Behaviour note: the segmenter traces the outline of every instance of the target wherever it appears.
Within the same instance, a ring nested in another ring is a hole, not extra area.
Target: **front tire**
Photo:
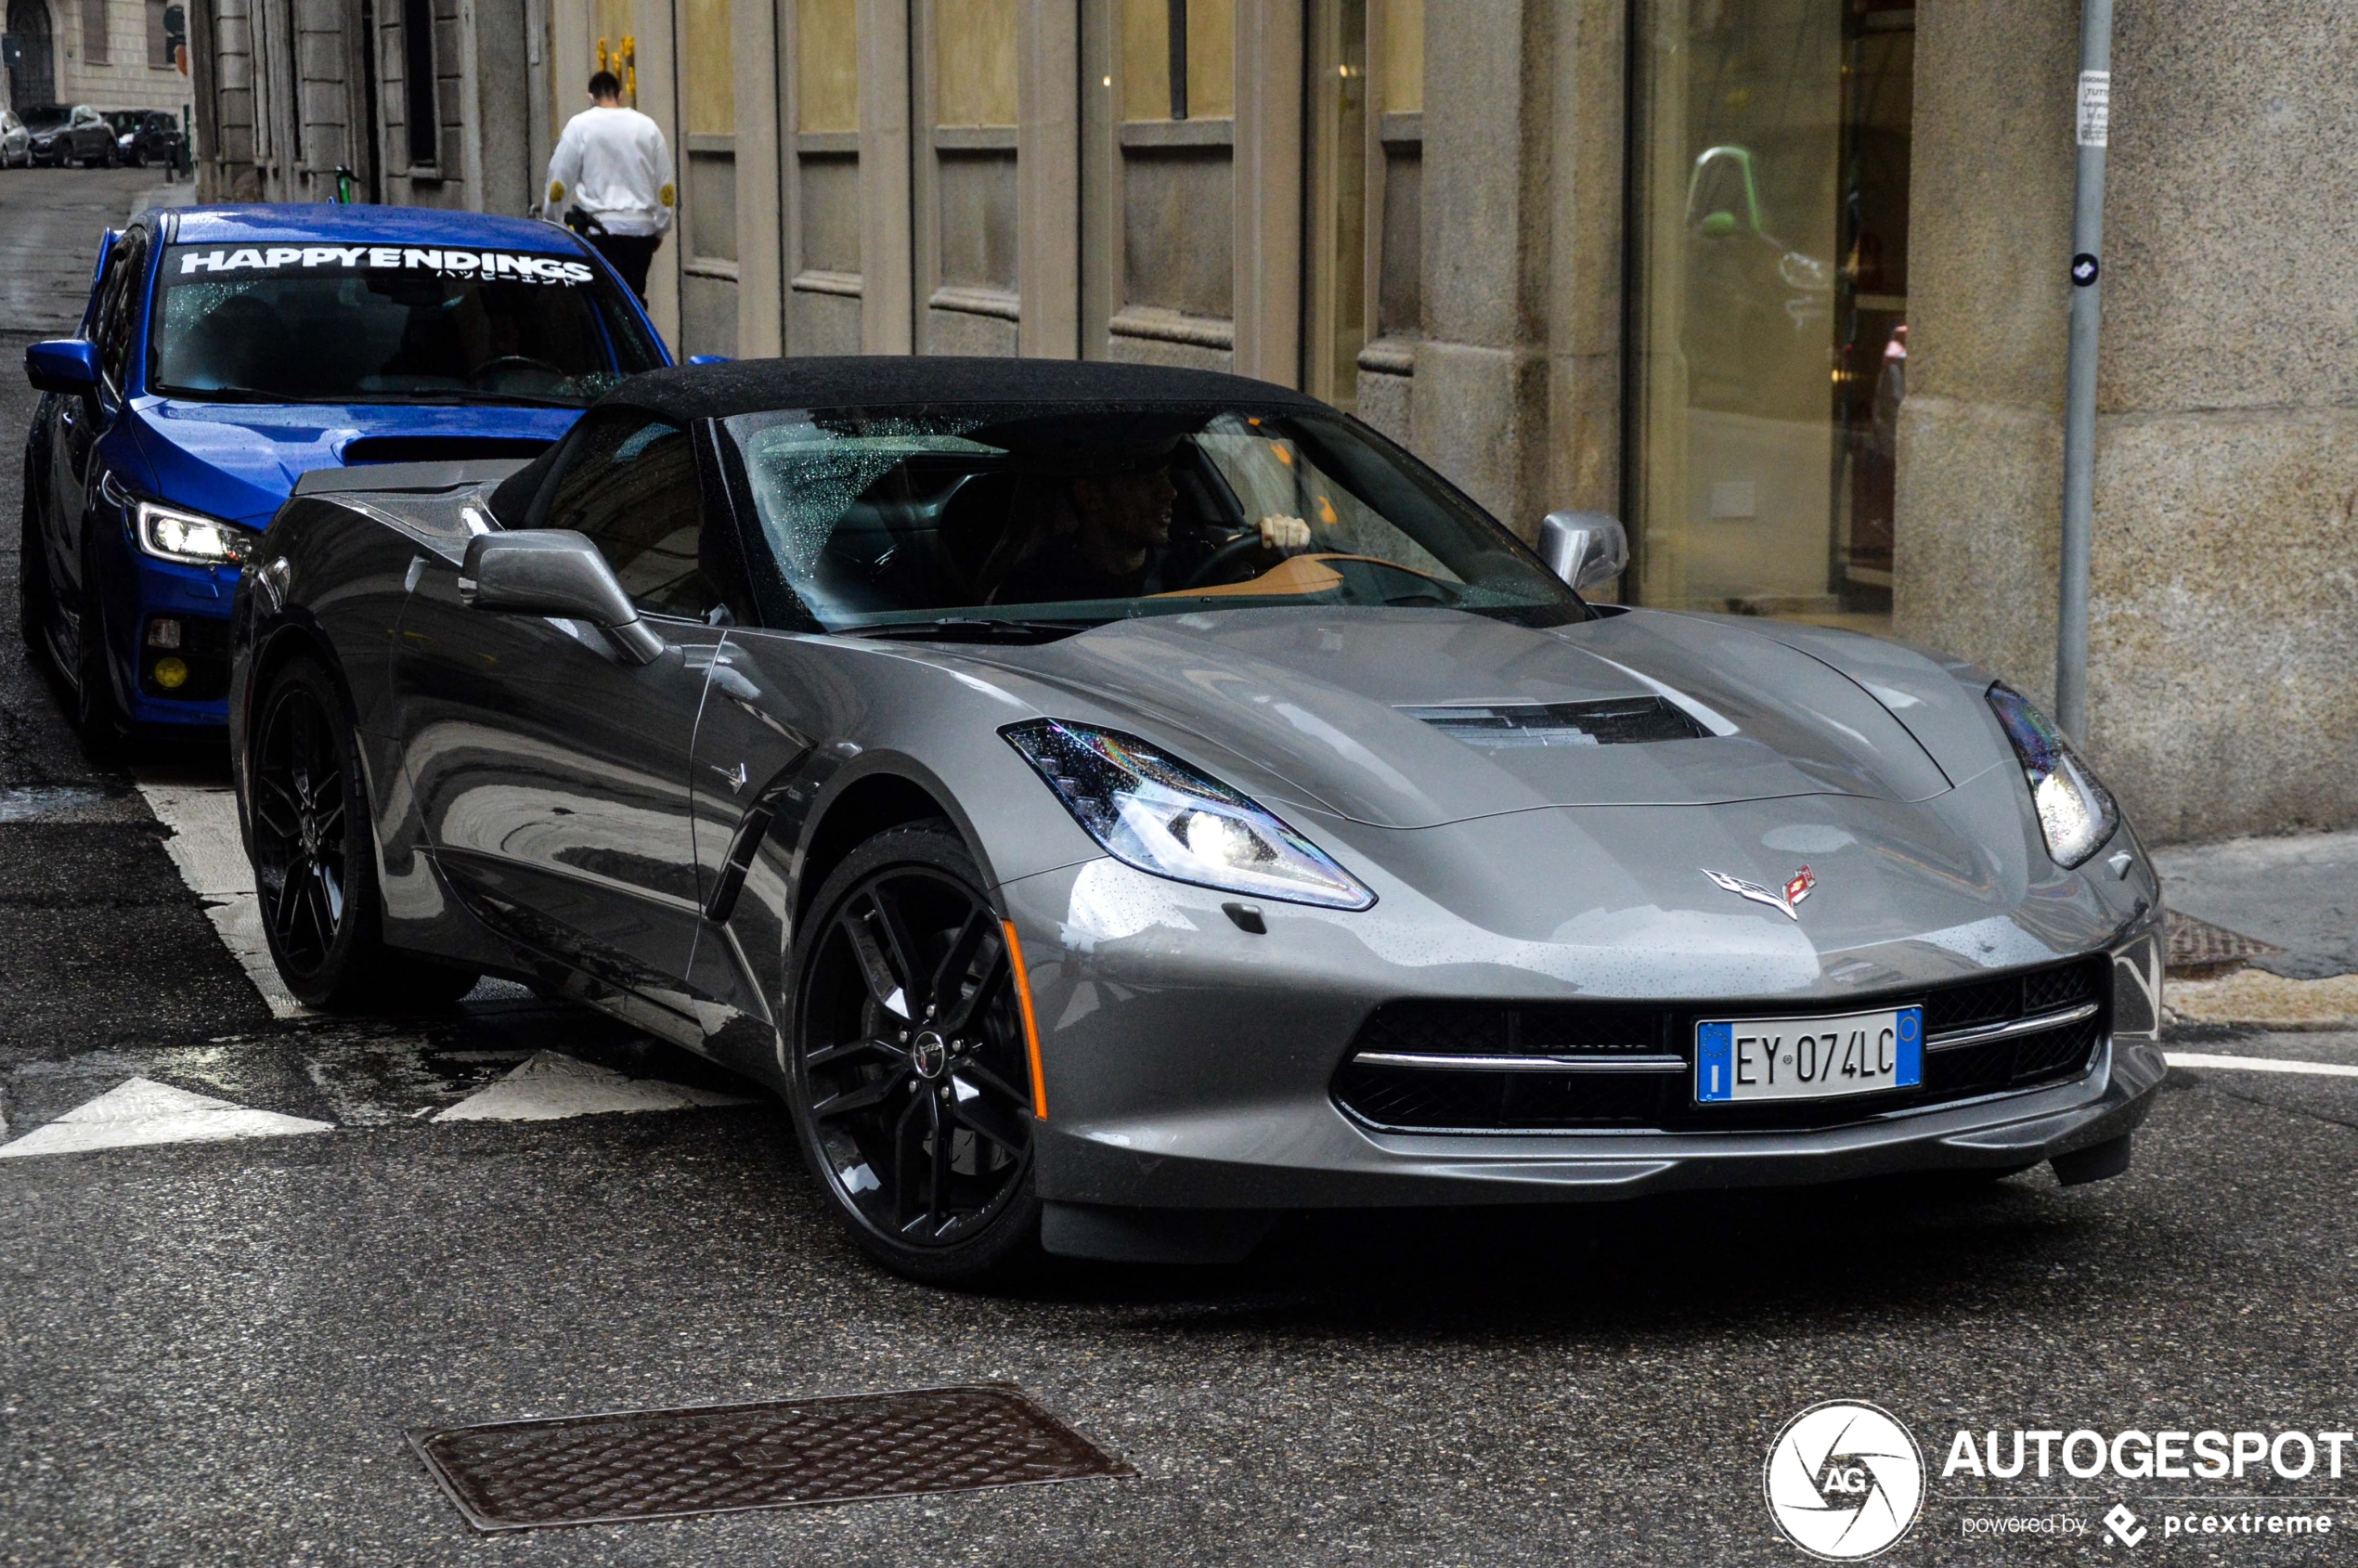
[[[373,835],[356,734],[344,714],[341,691],[322,663],[304,654],[279,670],[260,705],[246,771],[253,858],[265,930],[275,965],[291,992],[308,1006],[337,1012],[395,1002],[408,1009],[450,1003],[473,988],[476,975],[411,958],[384,945]]]
[[[74,725],[86,758],[101,767],[119,766],[129,758],[132,738],[131,725],[115,694],[102,600],[98,590],[96,563],[85,547],[83,559],[74,675]]]
[[[825,881],[797,944],[788,1096],[799,1146],[830,1206],[864,1252],[901,1275],[932,1285],[970,1285],[1018,1273],[1038,1262],[1041,1205],[1033,1187],[1029,1057],[1006,939],[971,852],[946,823],[889,829],[859,846]]]
[[[32,464],[27,462],[20,512],[20,544],[19,583],[20,634],[37,667],[51,658],[49,627],[53,605],[45,547],[34,503],[34,483],[31,473]]]

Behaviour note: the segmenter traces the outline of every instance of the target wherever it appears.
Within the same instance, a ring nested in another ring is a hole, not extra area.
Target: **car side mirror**
[[[654,662],[667,647],[663,639],[639,618],[638,612],[593,542],[577,531],[533,530],[479,535],[470,540],[457,584],[461,602],[479,611],[553,616],[586,621],[599,628],[625,659],[641,666]]]
[[[1536,550],[1550,570],[1577,590],[1611,581],[1625,572],[1628,563],[1627,537],[1622,522],[1605,513],[1560,512],[1548,514],[1541,527]]]
[[[29,382],[39,392],[85,395],[94,395],[99,380],[96,346],[86,339],[71,338],[33,343],[25,349],[25,367]]]

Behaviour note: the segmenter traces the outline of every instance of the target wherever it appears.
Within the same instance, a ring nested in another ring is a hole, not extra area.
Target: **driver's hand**
[[[1298,517],[1284,515],[1271,515],[1261,518],[1258,527],[1262,547],[1289,556],[1309,551],[1312,543],[1311,529],[1305,521]]]

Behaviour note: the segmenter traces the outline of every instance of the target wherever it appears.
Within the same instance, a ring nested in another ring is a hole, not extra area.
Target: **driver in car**
[[[1181,556],[1190,569],[1209,558],[1211,551],[1173,549],[1173,506],[1180,492],[1171,477],[1168,456],[1158,456],[1134,469],[1072,476],[1067,482],[1043,542],[1015,564],[991,599],[993,603],[1013,603],[1131,599],[1184,587],[1187,572],[1179,569]],[[1261,551],[1283,558],[1311,549],[1312,530],[1302,517],[1272,514],[1262,517],[1255,527]]]

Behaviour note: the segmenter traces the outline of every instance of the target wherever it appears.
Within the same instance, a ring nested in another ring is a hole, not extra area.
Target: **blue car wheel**
[[[34,485],[28,462],[20,511],[20,544],[19,583],[20,633],[36,667],[50,656],[48,629],[53,611],[53,599],[45,548],[35,509]]]
[[[119,764],[127,758],[132,737],[129,721],[116,697],[110,670],[102,598],[97,590],[97,565],[85,540],[79,603],[74,722],[84,753],[91,762],[103,766]]]

